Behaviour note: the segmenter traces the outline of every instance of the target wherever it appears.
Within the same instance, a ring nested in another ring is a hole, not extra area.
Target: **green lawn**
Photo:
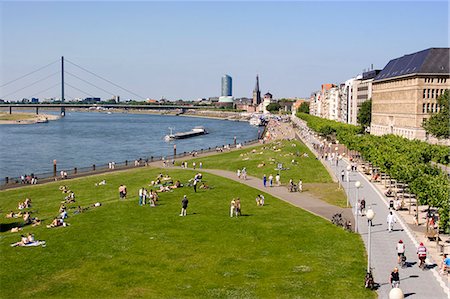
[[[304,184],[304,190],[329,203],[341,207],[346,207],[346,196],[343,190],[338,189],[338,184],[333,182],[330,176],[322,164],[315,157],[304,144],[296,140],[290,141],[284,140],[282,141],[276,141],[269,144],[262,145],[211,156],[191,159],[188,164],[191,168],[194,161],[198,166],[201,161],[204,168],[229,170],[235,172],[239,169],[246,167],[248,174],[252,176],[262,178],[264,174],[268,177],[271,173],[273,177],[279,172],[281,183],[287,185],[291,177],[296,184],[301,178]],[[275,170],[280,162],[285,170]]]
[[[257,207],[253,198],[260,192],[243,185],[207,174],[205,180],[214,189],[201,191],[195,194],[191,188],[184,188],[160,195],[160,205],[154,208],[138,206],[137,191],[155,177],[160,170],[147,168],[64,181],[76,194],[77,204],[86,205],[101,201],[103,206],[69,218],[70,227],[49,229],[45,227],[57,213],[63,194],[58,189],[60,182],[5,191],[0,192],[2,214],[17,208],[17,202],[28,196],[32,199],[34,215],[43,219],[44,223],[38,227],[25,227],[22,233],[34,232],[37,239],[46,240],[47,247],[13,248],[8,245],[19,240],[20,233],[4,231],[13,220],[3,218],[0,236],[0,272],[1,298],[47,297],[88,298],[150,297],[155,298],[276,298],[375,298],[375,293],[364,289],[365,255],[363,243],[358,235],[346,232],[324,220],[267,195],[265,207]],[[229,217],[229,202],[233,196],[241,196],[244,216],[238,219]],[[171,176],[184,182],[194,175],[192,171],[168,170]],[[179,217],[181,196],[187,193],[189,200],[188,217]],[[129,196],[126,201],[119,202],[117,188],[122,183],[127,184]],[[93,185],[106,178],[106,186]]]

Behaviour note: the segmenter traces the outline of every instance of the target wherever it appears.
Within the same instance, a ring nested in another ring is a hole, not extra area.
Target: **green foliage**
[[[309,102],[302,102],[299,107],[297,111],[299,113],[304,113],[309,114],[310,110],[309,106]]]
[[[445,92],[437,99],[437,103],[440,108],[439,112],[431,116],[428,120],[423,123],[423,128],[429,133],[434,136],[438,138],[450,138],[450,120],[449,97],[449,90],[445,90]]]
[[[138,189],[145,186],[161,171],[184,183],[194,176],[194,171],[142,168],[136,170],[114,173],[21,188],[0,192],[2,212],[17,209],[17,201],[29,197],[33,200],[32,216],[43,219],[43,225],[36,227],[26,226],[22,233],[34,232],[37,239],[46,240],[46,247],[24,248],[11,248],[9,244],[20,240],[20,233],[0,232],[0,282],[3,298],[128,298],[133,297],[154,298],[254,298],[298,297],[337,298],[345,294],[346,298],[374,298],[376,293],[365,289],[361,281],[365,268],[365,250],[359,235],[346,232],[323,219],[265,194],[267,206],[256,207],[255,196],[260,192],[247,186],[204,173],[204,179],[213,189],[193,192],[192,188],[185,187],[161,194],[158,207],[138,206]],[[69,226],[50,229],[44,228],[56,214],[64,195],[58,189],[59,184],[67,184],[76,194],[76,203],[69,206]],[[230,199],[240,195],[244,217],[229,218]],[[72,206],[86,206],[98,201],[104,205],[74,216]],[[181,197],[186,193],[189,199],[188,217],[179,217]],[[128,186],[128,200],[118,201],[117,187],[122,183]],[[20,220],[2,218],[2,228]],[[106,186],[94,186],[105,178]],[[324,256],[328,264],[324,268]]]
[[[444,227],[448,227],[449,212],[448,205],[450,183],[448,177],[439,169],[431,164],[432,161],[438,163],[448,165],[450,161],[449,148],[445,146],[433,145],[417,140],[409,140],[400,136],[392,135],[375,136],[366,134],[364,135],[359,134],[355,126],[351,126],[305,114],[296,115],[307,122],[309,127],[323,136],[324,133],[329,132],[328,138],[331,139],[335,136],[341,143],[346,145],[350,150],[354,150],[360,153],[365,160],[380,168],[380,170],[388,174],[399,181],[409,184],[411,191],[416,194],[421,204],[433,206],[440,208],[441,224]]]
[[[371,99],[364,102],[363,102],[358,112],[357,119],[358,122],[363,128],[365,130],[370,127],[371,122],[372,106],[372,101]]]
[[[278,112],[281,107],[279,103],[271,103],[265,108],[269,111],[273,113]]]

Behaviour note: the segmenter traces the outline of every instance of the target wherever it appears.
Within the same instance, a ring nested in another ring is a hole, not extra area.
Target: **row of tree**
[[[449,214],[450,182],[447,174],[442,171],[436,164],[450,165],[449,149],[445,146],[433,145],[417,140],[411,140],[398,136],[392,135],[376,136],[362,133],[365,131],[361,127],[337,122],[298,112],[297,116],[307,122],[308,126],[322,136],[331,140],[337,140],[351,150],[359,152],[363,159],[371,163],[382,171],[397,180],[408,184],[411,190],[417,197],[420,204],[439,208],[441,220],[441,227],[449,232]]]

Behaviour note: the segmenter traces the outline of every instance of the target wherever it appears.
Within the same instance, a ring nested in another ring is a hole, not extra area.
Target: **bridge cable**
[[[68,62],[73,65],[95,76],[117,87],[123,90],[140,98],[141,99],[143,99],[146,98],[133,92],[125,88],[118,85],[113,82],[98,75],[76,64],[66,59],[65,61]]]
[[[61,61],[59,60],[52,62],[36,70],[22,76],[8,82],[2,85],[0,85],[0,87],[3,87],[7,85],[23,78],[28,76],[41,70],[55,63]]]
[[[8,96],[18,92],[25,89],[29,87],[45,80],[55,75],[61,73],[59,72],[60,71],[56,72],[47,76],[32,83],[15,91],[2,96],[1,98],[6,98]]]
[[[32,98],[44,92],[53,88],[57,86],[58,86],[62,85],[60,83],[56,83],[55,85],[50,86],[50,87],[40,91],[36,93],[32,96],[30,97]]]
[[[104,89],[95,85],[95,84],[90,83],[90,82],[79,77],[69,72],[66,71],[64,72],[86,83],[107,93],[108,93],[113,96],[115,93],[112,92]]]
[[[94,96],[93,95],[78,88],[73,86],[66,82],[65,83],[65,84],[72,88],[81,92],[91,97],[96,97]]]

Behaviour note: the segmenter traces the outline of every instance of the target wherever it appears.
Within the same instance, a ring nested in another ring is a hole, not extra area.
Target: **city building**
[[[232,77],[228,75],[224,75],[223,77],[222,75],[221,86],[221,96],[225,97],[232,96]]]
[[[273,97],[273,95],[269,92],[267,92],[264,96],[264,98],[261,106],[262,106],[259,110],[263,112],[264,113],[269,113],[268,109],[267,111],[267,106],[274,102]]]
[[[446,89],[450,89],[450,73],[449,68],[450,48],[430,48],[425,50],[392,59],[374,79],[372,89],[372,113],[371,134],[377,135],[390,134],[395,134],[411,139],[427,140],[428,136],[422,126],[423,121],[429,118],[430,114],[440,111],[436,100]]]
[[[221,84],[221,95],[218,100],[219,101],[215,104],[217,108],[218,107],[229,108],[233,108],[233,104],[234,100],[232,96],[232,79],[229,75],[225,75],[222,77]]]

